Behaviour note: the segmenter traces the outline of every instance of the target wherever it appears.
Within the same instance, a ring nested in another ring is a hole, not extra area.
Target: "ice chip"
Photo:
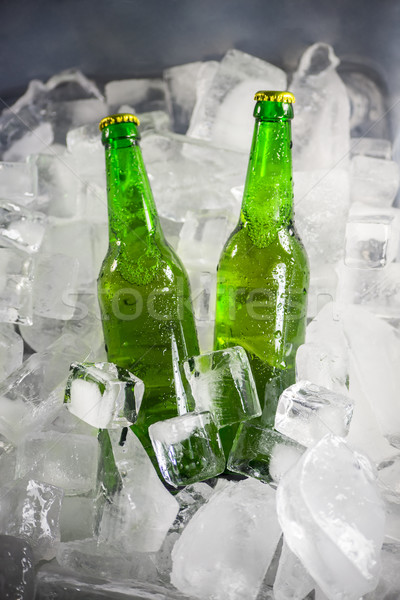
[[[226,599],[235,600],[255,600],[266,572],[275,552],[281,533],[277,520],[275,508],[275,493],[271,487],[253,479],[248,479],[237,483],[229,482],[217,487],[210,499],[199,509],[189,522],[174,546],[172,553],[173,564],[171,581],[183,594],[206,600],[212,597],[216,600]]]
[[[366,457],[352,450],[343,439],[328,434],[305,452],[296,465],[283,476],[277,489],[277,505],[278,517],[287,543],[328,598],[342,598],[348,600],[357,600],[364,594],[374,589],[378,582],[380,566],[380,553],[384,535],[385,511],[378,489],[373,468]]]
[[[17,448],[16,477],[21,478],[26,477],[45,482],[64,490],[66,495],[76,495],[88,493],[94,490],[97,484],[97,476],[99,464],[99,446],[96,437],[77,434],[73,432],[66,434],[55,431],[48,431],[29,434]]]
[[[35,562],[42,560],[51,560],[56,555],[56,548],[60,540],[59,519],[63,491],[56,487],[45,483],[32,480],[18,480],[2,487],[0,498],[0,532],[20,538],[26,541],[31,545],[34,555]]]
[[[201,412],[199,413],[187,413],[183,415],[154,423],[149,428],[149,433],[151,440],[163,478],[166,482],[175,487],[189,484],[214,477],[222,473],[225,467],[225,458],[217,427],[210,412]]]
[[[136,421],[136,417],[139,410],[144,390],[143,382],[125,369],[119,367],[112,363],[72,363],[67,385],[65,399],[70,412],[94,427],[103,428],[119,428],[131,425]]]
[[[310,382],[302,380],[287,388],[280,396],[275,417],[275,428],[283,434],[293,439],[304,446],[309,447],[317,442],[329,432],[344,438],[348,433],[353,412],[354,403],[348,396],[342,395]]]

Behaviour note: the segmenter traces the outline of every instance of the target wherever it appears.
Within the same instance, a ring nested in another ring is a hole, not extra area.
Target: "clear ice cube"
[[[127,79],[108,82],[105,86],[106,103],[110,106],[110,110],[115,112],[122,104],[127,104],[133,107],[137,113],[154,110],[166,110],[166,86],[164,81],[158,78],[148,79],[141,79]]]
[[[266,572],[273,558],[281,533],[276,516],[275,501],[275,492],[271,487],[253,479],[237,482],[225,482],[218,484],[212,496],[196,513],[189,522],[174,546],[172,553],[173,566],[171,576],[171,583],[185,595],[207,600],[211,597],[217,600],[229,598],[233,600],[255,600],[257,596]]]
[[[364,594],[374,589],[379,579],[380,553],[384,535],[385,513],[372,466],[365,456],[352,450],[341,437],[327,435],[306,451],[294,467],[283,476],[277,489],[277,505],[278,517],[288,546],[297,556],[321,589],[330,598],[342,598],[348,600],[357,600]]]
[[[210,412],[202,412],[198,413],[187,413],[183,415],[154,423],[149,428],[149,433],[161,473],[165,481],[174,487],[178,487],[214,477],[222,473],[225,467],[225,458],[217,427]]]
[[[97,484],[97,477],[99,465],[99,444],[95,437],[82,435],[71,432],[66,434],[55,431],[48,431],[28,434],[17,448],[16,478],[28,477],[35,480],[42,481],[57,487],[63,489],[66,495],[76,495],[89,493],[94,490]]]
[[[79,264],[78,259],[62,254],[52,254],[40,253],[35,260],[33,291],[33,310],[34,314],[43,317],[62,320],[66,321],[72,318],[74,314],[78,295],[78,286]]]
[[[351,164],[351,197],[353,202],[357,201],[387,207],[391,206],[399,187],[400,174],[398,164],[394,161],[360,155],[352,157]]]
[[[346,266],[362,269],[367,269],[382,268],[395,259],[397,255],[400,238],[400,228],[399,224],[400,220],[395,218],[395,215],[351,215],[346,226],[346,233],[344,262]]]
[[[1,195],[3,199],[9,202],[15,202],[22,206],[26,206],[32,203],[37,194],[37,170],[35,165],[27,162],[0,162],[0,179]]]
[[[285,472],[294,465],[306,449],[290,438],[272,429],[250,421],[240,425],[236,434],[228,459],[227,466],[230,471],[255,478],[265,483],[277,484]]]
[[[41,213],[31,211],[11,202],[0,202],[0,235],[1,245],[15,247],[26,252],[33,253],[39,250],[44,234],[46,225],[45,216]]]
[[[0,324],[0,381],[4,380],[5,378],[22,365],[23,355],[23,339],[14,329],[11,325],[5,324]]]
[[[119,367],[112,363],[72,363],[66,389],[65,399],[69,411],[73,414],[94,427],[110,429],[125,427],[134,423],[139,410],[144,390],[143,382],[125,369]]]
[[[211,411],[219,428],[241,422],[261,415],[261,409],[252,372],[245,350],[239,346],[216,351],[189,358],[183,365],[183,369],[195,400],[196,409],[200,411]]]
[[[348,396],[337,393],[310,382],[302,380],[287,388],[280,396],[275,417],[275,428],[281,433],[307,447],[313,445],[329,432],[344,438],[348,433],[353,412],[354,403]]]
[[[195,106],[196,98],[196,82],[202,62],[193,62],[172,67],[165,69],[163,75],[167,88],[167,95],[173,116],[174,126],[174,130],[178,133],[185,133],[189,125],[191,115]]]

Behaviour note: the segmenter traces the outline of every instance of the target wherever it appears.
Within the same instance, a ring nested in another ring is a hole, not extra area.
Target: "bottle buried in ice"
[[[98,291],[108,360],[129,370],[144,382],[145,390],[137,421],[132,427],[150,454],[152,450],[147,430],[152,423],[176,416],[179,412],[174,381],[174,368],[178,361],[199,353],[197,337],[191,305],[188,278],[181,262],[167,242],[163,234],[139,145],[138,119],[129,113],[108,116],[99,123],[105,148],[109,221],[109,248],[100,271],[98,282]]]
[[[215,348],[220,349],[240,345],[247,351],[263,413],[259,419],[266,426],[273,426],[277,401],[282,390],[294,382],[294,366],[297,347],[304,342],[309,269],[306,253],[294,226],[291,143],[291,125],[294,97],[290,92],[261,91],[255,94],[255,126],[239,222],[225,244],[218,266],[215,336]]]

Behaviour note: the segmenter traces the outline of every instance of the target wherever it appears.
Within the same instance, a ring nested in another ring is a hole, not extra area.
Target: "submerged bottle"
[[[293,196],[291,143],[291,125],[294,97],[290,92],[261,91],[255,94],[255,126],[239,221],[226,243],[218,265],[215,337],[215,350],[240,345],[247,351],[263,412],[259,420],[266,426],[273,426],[277,401],[281,392],[295,380],[295,357],[298,346],[304,342],[309,271],[307,255],[294,226],[293,217]]]
[[[199,353],[197,337],[190,297],[188,278],[183,265],[164,237],[155,205],[139,145],[138,118],[129,114],[118,114],[107,117],[99,123],[105,148],[109,222],[109,248],[101,268],[98,281],[98,293],[108,360],[129,370],[144,381],[145,389],[137,421],[132,427],[151,456],[152,451],[147,429],[154,422],[176,416],[185,411],[185,407],[180,406],[175,387],[178,361]]]

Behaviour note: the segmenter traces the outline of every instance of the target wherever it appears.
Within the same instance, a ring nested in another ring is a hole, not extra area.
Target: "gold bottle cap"
[[[138,126],[140,123],[138,118],[134,115],[130,113],[119,113],[108,116],[104,118],[100,121],[99,126],[100,132],[107,126],[119,123],[126,123],[131,122]]]
[[[291,92],[285,91],[271,91],[261,90],[256,93],[254,97],[254,101],[271,101],[288,103],[290,104],[295,102],[295,96]]]

